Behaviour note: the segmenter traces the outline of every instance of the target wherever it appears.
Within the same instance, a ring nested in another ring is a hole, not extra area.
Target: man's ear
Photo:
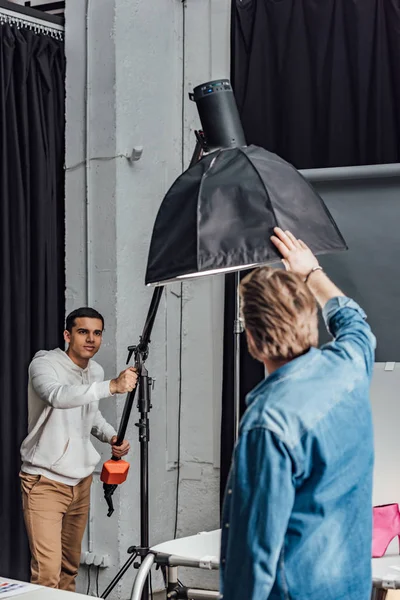
[[[258,360],[258,352],[252,335],[249,330],[245,329],[246,337],[249,351],[252,356]]]
[[[245,329],[246,336],[248,348],[248,350],[251,356],[256,360],[260,362],[264,363],[265,359],[262,354],[260,354],[259,350],[258,350],[253,337],[249,330]]]
[[[69,344],[70,343],[71,335],[69,331],[67,330],[65,330],[63,335],[65,342]]]
[[[245,329],[246,337],[248,345],[253,349],[255,348],[254,340],[252,335],[249,330]]]

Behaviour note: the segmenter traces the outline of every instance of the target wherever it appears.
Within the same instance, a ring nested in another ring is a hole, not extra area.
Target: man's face
[[[75,319],[75,323],[71,333],[65,329],[64,334],[64,339],[69,345],[69,354],[81,359],[87,360],[93,357],[98,351],[101,345],[103,329],[101,319],[82,317]]]

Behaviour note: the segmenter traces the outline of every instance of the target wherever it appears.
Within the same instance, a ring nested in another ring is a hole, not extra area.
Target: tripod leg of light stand
[[[125,573],[130,567],[135,560],[137,556],[136,552],[133,552],[131,556],[127,560],[119,572],[116,576],[110,583],[106,589],[99,598],[106,599],[114,588]]]

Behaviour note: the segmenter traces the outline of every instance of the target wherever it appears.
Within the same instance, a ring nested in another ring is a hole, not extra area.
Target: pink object
[[[373,532],[372,555],[373,558],[379,558],[384,555],[391,541],[398,535],[400,541],[400,514],[398,504],[390,504],[388,505],[377,506],[373,508]]]

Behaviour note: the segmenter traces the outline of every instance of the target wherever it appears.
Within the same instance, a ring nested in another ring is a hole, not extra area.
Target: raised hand
[[[301,240],[296,239],[294,235],[288,231],[284,231],[280,228],[276,227],[274,230],[275,235],[271,236],[271,240],[283,257],[282,261],[287,271],[290,271],[298,274],[304,278],[308,276],[312,270],[319,266],[318,261],[306,244]]]

